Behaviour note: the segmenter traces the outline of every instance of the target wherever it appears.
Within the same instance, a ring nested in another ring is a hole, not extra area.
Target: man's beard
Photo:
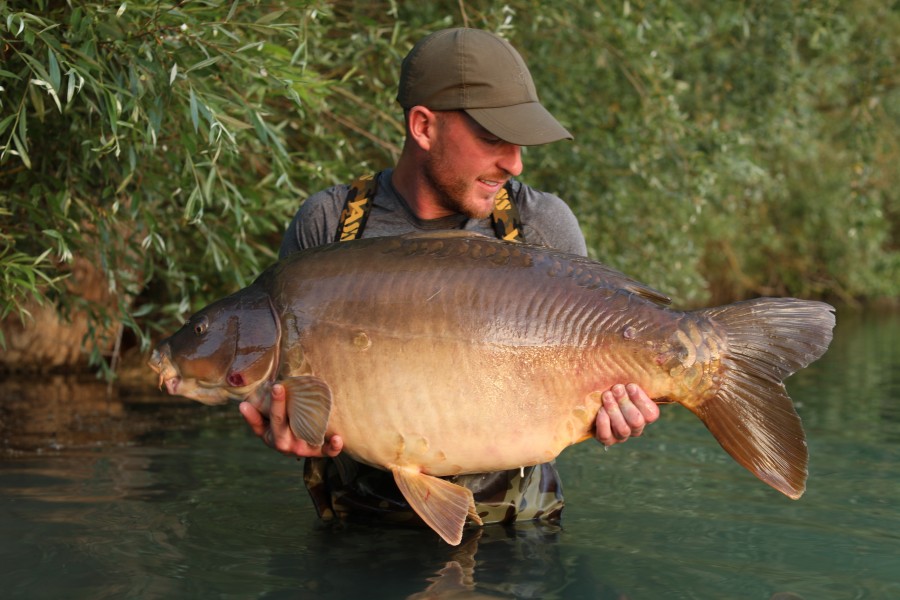
[[[470,205],[465,201],[473,193],[472,186],[464,180],[457,178],[453,172],[446,167],[447,162],[444,158],[444,152],[439,149],[428,154],[423,169],[423,173],[437,195],[437,200],[441,207],[454,213],[463,215],[472,219],[480,219],[487,218],[491,213],[493,206],[485,208]]]

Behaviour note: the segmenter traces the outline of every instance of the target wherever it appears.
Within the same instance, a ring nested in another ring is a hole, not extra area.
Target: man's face
[[[438,113],[438,136],[428,154],[424,168],[424,174],[434,189],[439,204],[445,209],[453,213],[460,213],[472,218],[485,218],[491,214],[495,196],[510,177],[518,176],[522,172],[521,147],[499,139],[462,111],[447,111]]]

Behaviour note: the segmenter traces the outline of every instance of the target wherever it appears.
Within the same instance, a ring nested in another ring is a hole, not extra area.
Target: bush
[[[317,18],[320,7],[276,8],[269,4],[207,1],[134,5],[130,3],[87,3],[71,8],[65,3],[46,0],[30,3],[0,2],[0,20],[5,28],[2,41],[2,117],[0,121],[0,180],[2,184],[0,262],[8,283],[0,293],[2,316],[27,310],[26,298],[59,303],[61,311],[76,309],[82,293],[60,284],[74,256],[87,256],[102,269],[118,305],[114,310],[133,330],[142,331],[136,319],[158,309],[171,316],[238,285],[274,258],[283,222],[272,215],[293,210],[300,192],[295,183],[313,164],[296,162],[288,149],[289,117],[313,120],[329,83],[308,66],[305,31]],[[150,281],[155,304],[131,304]]]

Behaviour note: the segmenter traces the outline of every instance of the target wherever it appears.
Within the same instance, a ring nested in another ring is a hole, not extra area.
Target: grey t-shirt
[[[576,218],[567,205],[558,196],[537,190],[513,179],[512,190],[521,219],[525,242],[545,246],[574,254],[586,256],[586,246]],[[420,231],[459,229],[495,236],[490,219],[469,219],[460,214],[431,220],[422,220],[415,216],[391,182],[392,169],[380,173],[376,195],[362,237],[378,237]],[[338,224],[350,185],[337,185],[314,194],[299,209],[285,233],[280,250],[280,258],[302,249],[313,247],[336,241]]]

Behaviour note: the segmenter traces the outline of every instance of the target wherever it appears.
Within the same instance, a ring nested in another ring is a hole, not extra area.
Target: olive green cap
[[[489,32],[468,28],[444,29],[429,35],[417,43],[402,62],[397,100],[405,110],[419,105],[434,110],[463,110],[483,127],[504,141],[518,145],[538,145],[574,137],[540,104],[533,80],[523,59],[509,42]]]

